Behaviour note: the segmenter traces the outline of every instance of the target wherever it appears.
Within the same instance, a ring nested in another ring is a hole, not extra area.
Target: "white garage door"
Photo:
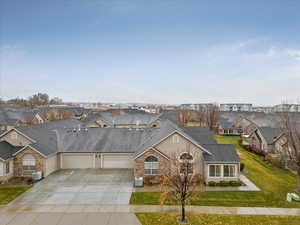
[[[62,157],[62,168],[67,169],[86,168],[93,168],[94,166],[94,155],[92,154],[85,154],[79,153],[76,153],[72,154],[63,154]]]
[[[103,157],[103,168],[133,168],[133,158],[132,154],[117,154],[117,153],[115,154],[108,155],[104,154]]]

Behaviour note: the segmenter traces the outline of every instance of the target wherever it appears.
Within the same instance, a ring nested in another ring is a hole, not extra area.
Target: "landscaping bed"
[[[190,221],[187,225],[236,225],[240,224],[245,225],[299,225],[300,217],[294,216],[275,216],[253,215],[223,215],[201,214],[196,214],[188,213],[187,215]],[[177,225],[182,223],[178,223],[176,219],[179,215],[178,213],[138,213],[136,214],[142,225]]]
[[[13,177],[11,178],[7,181],[1,183],[0,186],[7,186],[12,185],[16,186],[25,185],[32,185],[34,182],[32,178],[30,177]]]

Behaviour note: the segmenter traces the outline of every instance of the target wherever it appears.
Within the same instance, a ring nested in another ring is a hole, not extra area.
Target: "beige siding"
[[[45,160],[46,165],[45,172],[45,176],[51,175],[50,174],[58,169],[58,161],[57,154],[54,155],[49,157]]]
[[[181,153],[186,152],[191,152],[189,153],[193,156],[194,162],[194,172],[197,173],[203,173],[203,152],[200,148],[193,144],[187,139],[181,135],[177,133],[174,133],[156,146],[155,147],[160,151],[166,155],[171,158],[178,157],[179,157]]]
[[[5,164],[1,161],[0,162],[0,177],[2,177],[4,176],[4,168]],[[0,178],[0,179],[1,179],[2,178]]]
[[[7,133],[7,134],[0,138],[0,140],[4,140],[8,142],[12,145],[17,146],[24,146],[28,145],[32,143],[29,139],[20,134],[14,130],[11,131]]]

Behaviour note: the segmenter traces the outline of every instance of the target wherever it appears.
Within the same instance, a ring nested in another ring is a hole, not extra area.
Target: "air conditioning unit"
[[[134,182],[134,186],[137,187],[143,187],[144,186],[143,177],[135,177]]]
[[[40,171],[32,173],[32,178],[34,181],[38,181],[42,179],[43,178],[42,173],[43,172]]]

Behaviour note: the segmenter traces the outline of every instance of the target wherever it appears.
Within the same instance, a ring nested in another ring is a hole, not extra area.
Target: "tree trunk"
[[[181,221],[184,222],[185,220],[185,204],[186,203],[182,202],[182,210]]]

